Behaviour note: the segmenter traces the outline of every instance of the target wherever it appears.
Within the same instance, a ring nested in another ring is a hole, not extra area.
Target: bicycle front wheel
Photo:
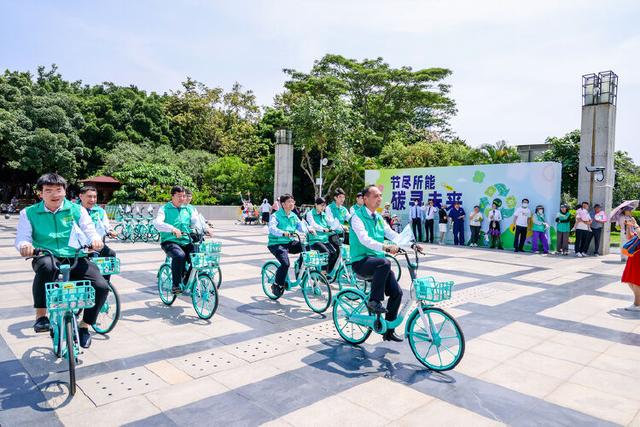
[[[195,310],[199,317],[206,320],[211,318],[217,310],[218,304],[218,296],[215,284],[209,274],[203,272],[198,274],[192,289],[192,303]]]
[[[69,378],[70,379],[69,386],[70,394],[74,396],[76,392],[76,388],[75,367],[76,363],[74,345],[74,337],[73,335],[74,331],[73,324],[72,315],[68,314],[65,318],[65,332],[66,352],[66,356],[68,360]]]
[[[95,332],[102,334],[107,334],[114,328],[119,319],[121,308],[119,294],[110,282],[108,283],[109,289],[109,293],[105,302],[99,311],[97,320],[92,326]]]
[[[330,306],[332,299],[332,293],[331,288],[326,278],[322,274],[317,271],[311,271],[302,288],[304,298],[310,309],[317,313],[323,313]]]
[[[414,310],[407,321],[407,332],[409,344],[414,355],[421,364],[434,371],[446,371],[455,368],[462,358],[465,350],[465,341],[463,333],[455,319],[445,311],[436,307],[423,307],[423,313],[422,317],[418,308]]]

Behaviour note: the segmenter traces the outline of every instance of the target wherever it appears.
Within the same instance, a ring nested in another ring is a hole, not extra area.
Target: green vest
[[[278,222],[277,228],[284,232],[293,233],[297,230],[297,226],[300,220],[292,210],[287,217],[285,211],[281,208],[274,214]],[[280,236],[275,236],[270,233],[268,239],[268,246],[280,244],[286,244],[290,243],[293,239],[292,237]]]
[[[538,223],[534,222],[532,228],[533,231],[541,232],[545,232],[546,230],[545,225],[543,224]],[[544,216],[540,216],[539,214],[535,213],[534,214],[534,215],[538,221],[544,222],[545,220]]]
[[[338,207],[335,203],[336,202],[332,202],[328,207],[330,209],[333,216],[341,225],[345,224],[348,214],[349,214],[347,208],[343,206]]]
[[[359,206],[357,203],[353,205],[351,209],[353,209],[354,213],[358,211],[358,210],[364,206],[365,205]]]
[[[164,222],[180,230],[184,234],[178,239],[172,232],[160,232],[161,242],[173,242],[183,246],[189,244],[191,239],[185,234],[189,232],[191,224],[191,211],[186,207],[182,207],[176,208],[170,201],[163,206],[165,217]]]
[[[311,213],[316,224],[321,227],[326,229],[330,228],[327,222],[327,217],[325,212],[318,214],[316,209],[314,208]],[[318,242],[323,243],[327,243],[329,240],[329,234],[321,231],[317,231],[316,234],[310,233],[309,236],[309,243],[312,244]]]
[[[355,211],[354,217],[357,216],[361,220],[365,227],[368,236],[377,242],[384,243],[384,220],[381,215],[375,213],[375,219],[370,216],[366,208],[362,208]],[[351,226],[349,233],[350,255],[353,263],[367,257],[373,257],[384,258],[386,254],[382,251],[374,251],[364,246],[359,240],[352,227]]]
[[[98,225],[102,223],[104,217],[105,219],[106,215],[106,211],[102,208],[99,206],[95,205],[91,210],[87,210],[87,211],[93,222],[96,227],[96,231],[98,231]],[[104,230],[105,234],[108,230]],[[86,210],[87,209],[83,207],[83,209],[85,209]],[[101,224],[100,227],[102,227]],[[100,234],[100,232],[97,233]]]
[[[567,210],[567,214],[562,214],[560,211],[557,215],[560,221],[557,224],[557,231],[560,232],[570,232],[571,227],[570,222],[570,215],[571,215]],[[562,221],[567,221],[565,222]]]
[[[190,213],[192,213],[197,210],[196,209],[193,205],[189,204],[188,205],[184,205],[183,207],[189,210]]]
[[[32,227],[32,243],[35,248],[47,249],[53,252],[56,257],[63,258],[70,258],[75,256],[76,249],[68,245],[73,224],[78,223],[81,216],[81,206],[65,199],[60,209],[56,213],[46,212],[42,201],[26,208],[26,215]],[[78,255],[82,258],[86,254],[82,252]]]

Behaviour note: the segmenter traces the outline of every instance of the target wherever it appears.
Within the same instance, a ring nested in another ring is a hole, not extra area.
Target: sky
[[[71,1],[0,0],[0,69],[35,71],[38,65],[57,64],[64,78],[92,84],[107,81],[157,92],[177,90],[187,75],[212,87],[230,88],[235,81],[254,91],[260,105],[271,105],[274,95],[283,91],[283,67],[306,71],[327,52],[357,59],[381,57],[393,67],[408,66],[417,69],[442,66],[454,72],[447,80],[459,111],[451,121],[453,132],[473,146],[505,140],[512,145],[543,143],[547,136],[559,136],[580,127],[581,75],[611,69],[620,76],[616,131],[616,148],[627,152],[640,164],[640,145],[636,137],[640,103],[640,1],[558,1],[354,0],[250,0],[217,1],[115,0],[103,2]]]

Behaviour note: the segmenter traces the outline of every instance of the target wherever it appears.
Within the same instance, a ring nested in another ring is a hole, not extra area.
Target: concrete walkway
[[[262,227],[236,225],[229,221],[215,222],[217,238],[223,242],[221,303],[211,321],[199,321],[187,297],[181,297],[171,308],[163,305],[156,293],[155,274],[164,256],[157,244],[110,243],[120,256],[124,272],[113,279],[123,301],[122,319],[109,336],[94,336],[93,346],[81,355],[77,395],[69,400],[65,363],[53,357],[48,334],[34,334],[30,264],[19,258],[13,246],[16,220],[1,220],[0,229],[0,426],[92,425],[286,425],[445,425],[449,426],[528,425],[640,425],[640,315],[621,310],[630,304],[630,291],[618,282],[623,268],[617,256],[586,258],[543,256],[463,248],[429,246],[419,273],[457,282],[453,299],[441,305],[457,317],[468,341],[464,359],[454,371],[440,374],[426,370],[414,358],[407,343],[384,343],[375,335],[360,347],[347,346],[336,334],[330,315],[315,315],[307,308],[300,292],[289,292],[277,302],[267,300],[260,287],[260,266],[272,257],[265,248],[266,235]],[[401,283],[408,290],[406,269]]]

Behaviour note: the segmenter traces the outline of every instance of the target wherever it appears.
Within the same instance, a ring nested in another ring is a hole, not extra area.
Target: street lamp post
[[[322,158],[320,162],[319,175],[320,175],[316,182],[316,183],[319,187],[319,197],[322,197],[323,191],[322,193],[323,187],[323,166],[325,166],[329,163],[327,158]]]

